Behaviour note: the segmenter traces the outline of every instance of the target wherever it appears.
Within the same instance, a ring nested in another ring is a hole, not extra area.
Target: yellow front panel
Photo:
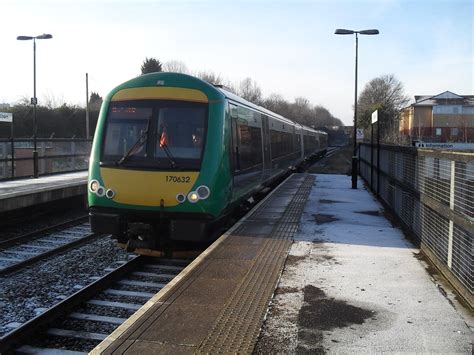
[[[186,196],[190,192],[198,177],[199,172],[168,172],[146,171],[128,170],[105,168],[101,168],[100,172],[106,189],[112,188],[116,194],[113,200],[118,203],[131,205],[146,206],[159,206],[162,198],[166,207],[170,207],[178,205],[176,198],[177,194],[181,193]]]
[[[140,88],[135,88],[123,89],[119,91],[112,97],[111,101],[140,100],[150,99],[173,100],[208,103],[208,97],[201,91],[193,89],[166,87],[142,87]]]

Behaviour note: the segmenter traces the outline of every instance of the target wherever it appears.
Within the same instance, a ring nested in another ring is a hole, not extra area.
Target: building
[[[460,95],[448,91],[434,96],[415,96],[415,103],[401,110],[399,132],[410,137],[412,141],[417,140],[425,142],[474,142],[474,95]]]

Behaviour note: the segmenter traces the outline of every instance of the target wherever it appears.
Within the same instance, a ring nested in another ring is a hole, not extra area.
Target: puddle
[[[377,210],[375,211],[356,211],[356,213],[368,215],[375,216],[380,216],[380,212]]]
[[[338,201],[327,199],[320,199],[319,202],[323,204],[329,204],[340,203],[343,201]]]
[[[291,266],[296,264],[300,261],[306,258],[306,256],[304,256],[288,255],[286,261],[286,265],[287,265]]]
[[[317,224],[319,224],[330,223],[338,220],[338,218],[336,218],[332,215],[326,214],[313,214],[315,220]]]
[[[275,295],[277,295],[289,293],[296,293],[300,291],[299,288],[295,287],[278,287],[275,291]]]
[[[311,285],[307,285],[304,289],[304,303],[298,314],[298,345],[297,353],[314,353],[323,354],[326,352],[322,345],[324,335],[323,331],[329,331],[338,328],[348,327],[355,324],[363,324],[367,319],[375,317],[376,312],[351,305],[344,301],[332,298],[328,298],[324,291]]]

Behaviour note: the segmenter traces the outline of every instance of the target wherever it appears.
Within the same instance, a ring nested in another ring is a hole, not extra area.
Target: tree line
[[[324,107],[320,105],[312,105],[310,101],[303,97],[298,97],[292,102],[287,100],[282,96],[275,93],[271,94],[267,97],[263,96],[262,91],[257,82],[248,77],[236,83],[226,80],[221,76],[211,71],[201,71],[193,72],[189,70],[185,63],[175,60],[164,63],[155,58],[146,58],[141,67],[141,75],[160,71],[189,74],[197,77],[214,85],[220,85],[229,91],[253,103],[283,116],[294,121],[308,126],[315,127],[343,126],[342,121],[334,116]]]
[[[44,105],[37,105],[36,109],[37,129],[37,138],[86,138],[86,108],[84,107],[64,103],[56,107],[51,99]],[[18,103],[8,108],[2,108],[2,111],[13,113],[14,121],[14,134],[15,138],[32,138],[34,133],[33,116],[33,107],[26,98]],[[98,118],[100,107],[102,103],[102,98],[97,92],[92,92],[89,99],[89,112],[90,136],[94,133]],[[10,124],[4,123],[0,123],[0,138],[10,138],[11,132]]]
[[[162,71],[176,72],[194,75],[214,85],[222,85],[230,91],[253,103],[257,104],[292,120],[308,126],[317,127],[343,126],[341,120],[335,117],[324,107],[320,105],[312,105],[308,99],[303,97],[298,97],[291,103],[278,94],[271,94],[267,97],[263,97],[262,92],[257,83],[250,78],[246,78],[237,84],[224,80],[221,76],[209,71],[191,72],[183,62],[174,60],[163,64],[155,58],[146,58],[141,68],[143,74]],[[410,100],[405,93],[403,85],[393,74],[386,74],[375,78],[366,84],[358,97],[357,106],[358,111],[357,118],[357,126],[366,130],[369,136],[370,132],[371,118],[373,111],[378,110],[379,123],[376,129],[380,129],[380,135],[383,142],[400,143],[404,138],[399,135],[399,119],[400,111],[407,106]]]
[[[324,107],[320,105],[313,105],[307,98],[298,97],[291,102],[287,100],[281,95],[274,93],[264,97],[258,84],[250,78],[246,78],[236,83],[226,80],[221,76],[211,71],[205,71],[191,72],[184,62],[173,60],[163,64],[157,58],[146,58],[141,65],[141,74],[164,71],[190,74],[215,85],[221,85],[228,90],[251,102],[261,106],[301,124],[317,128],[322,127],[343,126],[341,120],[335,117]],[[399,112],[409,101],[404,92],[403,85],[392,75],[383,75],[372,80],[366,85],[358,98],[358,127],[365,128],[370,127],[371,113],[378,108],[381,134],[384,140],[397,140]],[[86,138],[86,108],[64,103],[59,106],[54,105],[54,100],[50,100],[44,105],[37,105],[37,138]],[[22,138],[28,138],[33,136],[33,108],[28,99],[24,99],[18,103],[8,108],[3,108],[2,111],[14,113],[14,125],[15,137]],[[102,100],[101,96],[97,92],[92,92],[89,99],[90,135],[94,133]],[[0,138],[10,138],[10,124],[1,123],[0,128]]]

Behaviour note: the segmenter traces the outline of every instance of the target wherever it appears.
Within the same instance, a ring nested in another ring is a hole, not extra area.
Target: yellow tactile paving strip
[[[141,310],[95,349],[92,353],[122,354],[151,353],[252,353],[270,301],[281,273],[291,243],[291,239],[298,227],[298,223],[314,181],[314,176],[303,174],[294,174],[288,179],[236,227],[218,240],[207,253],[191,264],[179,278],[179,280],[160,292]]]

